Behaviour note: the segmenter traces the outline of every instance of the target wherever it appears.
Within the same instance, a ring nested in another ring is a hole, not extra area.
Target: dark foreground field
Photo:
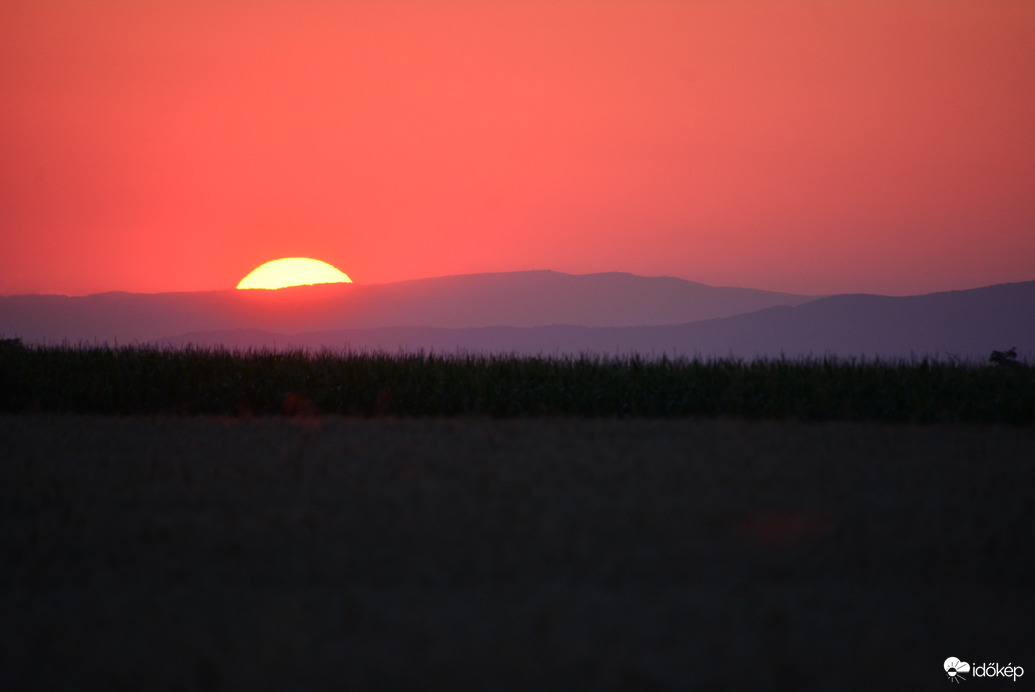
[[[1035,677],[1035,428],[710,420],[516,419],[298,419],[93,417],[24,415],[0,417],[0,689],[334,689],[458,687],[476,689],[814,689],[945,688],[945,658],[1025,666],[1019,689]],[[970,679],[965,684],[985,687],[997,681]]]

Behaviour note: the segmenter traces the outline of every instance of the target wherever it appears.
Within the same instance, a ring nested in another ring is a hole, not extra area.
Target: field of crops
[[[0,363],[0,689],[684,689],[862,689],[946,685],[945,658],[1035,667],[1035,495],[1035,369],[1011,362],[987,365],[928,362],[669,360],[159,350],[139,347],[27,347],[3,341]]]
[[[627,358],[529,358],[471,355],[234,352],[205,350],[164,350],[142,347],[13,347],[0,349],[0,411],[11,413],[30,411],[105,414],[220,414],[224,415],[325,414],[411,416],[487,415],[497,417],[552,415],[622,417],[726,416],[808,420],[870,420],[892,422],[966,422],[1028,424],[1035,422],[1035,369],[1016,364],[997,366],[926,361],[901,362],[818,360],[683,360]]]

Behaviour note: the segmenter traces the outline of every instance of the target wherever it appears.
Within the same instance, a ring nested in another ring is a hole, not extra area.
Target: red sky
[[[1035,1],[807,1],[547,0],[448,2],[257,0],[0,0],[0,294],[203,290],[233,287],[252,267],[281,256],[307,256],[333,263],[360,284],[471,272],[546,269],[577,273],[615,270],[804,293],[863,292],[911,294],[1035,278]]]

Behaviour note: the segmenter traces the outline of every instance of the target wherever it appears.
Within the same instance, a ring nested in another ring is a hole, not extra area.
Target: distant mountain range
[[[740,288],[712,287],[671,277],[644,277],[621,273],[571,275],[547,271],[454,276],[376,285],[332,284],[267,291],[228,291],[152,294],[107,293],[81,297],[36,295],[0,297],[0,336],[21,338],[28,343],[93,342],[285,348],[494,352],[555,355],[580,353],[697,356],[779,357],[822,356],[904,358],[925,356],[985,361],[991,351],[1015,347],[1027,359],[1035,352],[1035,281],[906,297],[866,295],[806,296]]]
[[[17,335],[28,341],[116,340],[123,342],[151,341],[186,332],[250,329],[287,333],[348,329],[424,326],[446,328],[563,325],[594,326],[634,326],[676,324],[747,313],[774,306],[802,304],[813,297],[738,288],[716,288],[670,277],[644,277],[621,273],[595,274],[578,276],[549,271],[462,275],[374,285],[334,284],[295,287],[271,291],[258,290],[152,294],[106,293],[80,297],[28,295],[0,298],[0,331]]]

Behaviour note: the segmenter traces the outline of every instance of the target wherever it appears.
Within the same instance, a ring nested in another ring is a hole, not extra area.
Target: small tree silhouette
[[[1007,351],[999,351],[993,350],[988,360],[997,366],[1004,367],[1012,367],[1020,365],[1019,361],[1017,359],[1016,347],[1013,347]]]

